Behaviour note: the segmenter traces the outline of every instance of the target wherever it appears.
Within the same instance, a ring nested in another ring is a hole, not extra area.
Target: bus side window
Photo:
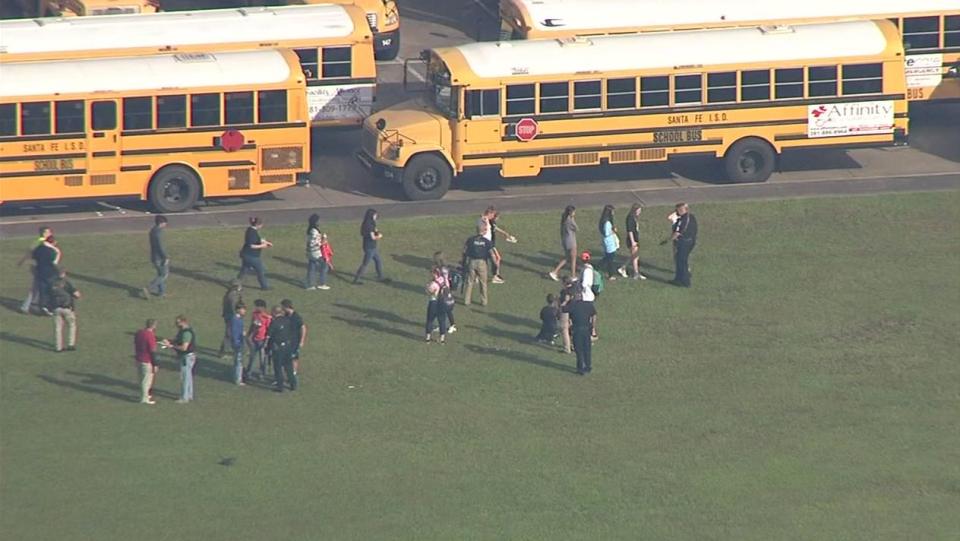
[[[123,130],[132,130],[153,129],[153,108],[152,97],[136,97],[123,99]]]
[[[533,114],[535,110],[534,84],[520,84],[518,85],[511,85],[507,86],[506,97],[506,115],[529,114]]]
[[[258,94],[258,123],[287,122],[287,90],[275,90],[273,91],[260,91]]]
[[[540,113],[564,113],[569,111],[569,83],[565,82],[554,82],[552,83],[540,83]]]
[[[944,47],[960,47],[960,15],[949,15],[944,17]]]
[[[468,90],[466,93],[466,109],[468,118],[491,116],[499,116],[500,112],[500,89],[492,89],[490,90]]]
[[[0,136],[15,136],[17,123],[16,120],[16,104],[9,103],[11,104],[0,104]]]
[[[55,111],[54,132],[58,134],[71,133],[85,133],[84,104],[82,100],[55,101]]]
[[[181,128],[186,126],[186,95],[173,95],[171,96],[159,96],[156,100],[156,110],[157,128]]]
[[[253,105],[253,92],[229,92],[224,94],[224,110],[225,124],[229,125],[248,124],[252,124],[254,120]]]
[[[736,102],[736,72],[723,72],[719,73],[710,73],[707,77],[707,103]]]
[[[117,117],[116,102],[112,101],[102,101],[91,104],[92,131],[103,131],[116,129],[117,125]]]
[[[649,76],[640,78],[641,88],[641,107],[658,107],[669,106],[669,76]]]
[[[625,78],[623,79],[610,79],[606,81],[607,90],[606,105],[606,109],[630,109],[636,107],[636,78]]]
[[[309,49],[295,49],[294,51],[298,56],[302,70],[308,80],[312,80],[317,78],[319,73],[319,67],[318,52],[316,48]]]
[[[787,68],[785,69],[779,69],[775,70],[775,99],[781,99],[802,98],[804,93],[803,82],[803,68]]]
[[[326,47],[322,49],[322,78],[327,78],[350,77],[352,72],[351,65],[351,47]]]
[[[50,123],[51,119],[50,110],[50,102],[29,102],[21,104],[21,125],[22,135],[43,135],[50,134]]]
[[[902,34],[905,48],[911,50],[936,49],[939,48],[939,41],[940,25],[939,16],[926,16],[920,17],[904,18]]]
[[[221,124],[220,113],[220,101],[221,97],[220,93],[191,94],[190,126],[217,126]]]
[[[589,81],[576,81],[574,84],[574,110],[600,110],[602,101],[601,84],[601,80],[593,80]]]
[[[880,94],[883,90],[883,66],[879,63],[865,64],[842,65],[842,85],[843,95]]]
[[[741,101],[764,101],[770,99],[770,70],[753,70],[741,72],[741,82],[740,97]]]
[[[697,104],[702,103],[702,74],[693,74],[691,75],[674,75],[674,104],[678,105]]]
[[[837,77],[838,79],[837,66],[822,66],[818,67],[808,67],[808,89],[807,93],[808,97],[813,97],[836,96],[838,92]]]

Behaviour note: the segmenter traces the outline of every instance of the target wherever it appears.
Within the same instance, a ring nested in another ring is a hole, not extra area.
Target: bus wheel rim
[[[419,188],[424,191],[430,191],[436,188],[439,183],[439,175],[437,171],[431,167],[420,172],[417,176],[416,183]]]
[[[178,203],[183,199],[186,188],[186,182],[181,178],[177,177],[169,180],[164,184],[163,196],[164,200],[171,203]]]
[[[739,161],[740,170],[746,174],[752,174],[759,170],[762,162],[762,158],[757,152],[746,152],[741,157]]]

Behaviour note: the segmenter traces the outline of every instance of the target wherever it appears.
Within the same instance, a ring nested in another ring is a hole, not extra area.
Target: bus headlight
[[[394,11],[387,14],[385,20],[385,25],[390,26],[398,24],[398,12]]]

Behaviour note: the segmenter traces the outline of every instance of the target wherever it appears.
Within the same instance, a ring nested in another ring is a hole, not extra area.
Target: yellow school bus
[[[798,1],[770,0],[761,2],[753,0],[671,0],[667,2],[660,0],[500,0],[501,35],[502,39],[535,39],[708,28],[778,24],[797,24],[861,20],[890,19],[900,28],[907,56],[906,67],[909,100],[960,100],[960,0],[808,0]]]
[[[104,15],[133,14],[154,13],[160,10],[160,0],[55,0],[48,3],[47,10],[50,16],[62,16],[66,17]]]
[[[443,197],[455,175],[472,168],[497,167],[503,177],[530,177],[546,168],[662,161],[677,155],[700,154],[720,157],[728,179],[738,182],[764,181],[772,174],[779,154],[790,149],[894,145],[906,142],[908,120],[902,44],[895,25],[886,20],[811,25],[744,28],[471,44],[427,51],[426,96],[379,111],[365,121],[359,159],[384,177],[400,184],[411,200]]]
[[[373,40],[376,60],[394,60],[398,55],[400,43],[400,19],[398,6],[396,0],[290,0],[289,4],[319,4],[326,3],[355,5],[364,11],[368,23],[373,33]]]
[[[191,208],[199,198],[261,194],[294,185],[298,174],[309,172],[310,125],[304,91],[305,81],[297,56],[289,50],[263,50],[231,53],[188,53],[136,57],[51,61],[0,63],[0,201],[51,201],[86,198],[105,199],[131,197],[147,200],[158,212],[177,212]]]
[[[299,57],[307,82],[306,93],[313,127],[348,126],[357,127],[371,111],[376,88],[376,73],[370,29],[363,11],[353,5],[317,5],[153,13],[155,14],[0,21],[0,62],[133,56],[163,53],[221,52],[281,48],[292,48]]]

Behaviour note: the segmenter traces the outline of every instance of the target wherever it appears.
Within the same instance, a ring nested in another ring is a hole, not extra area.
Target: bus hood
[[[364,122],[364,128],[378,134],[389,144],[407,147],[417,147],[417,150],[440,149],[450,142],[449,127],[446,118],[419,100],[411,100],[381,110],[368,117]]]

